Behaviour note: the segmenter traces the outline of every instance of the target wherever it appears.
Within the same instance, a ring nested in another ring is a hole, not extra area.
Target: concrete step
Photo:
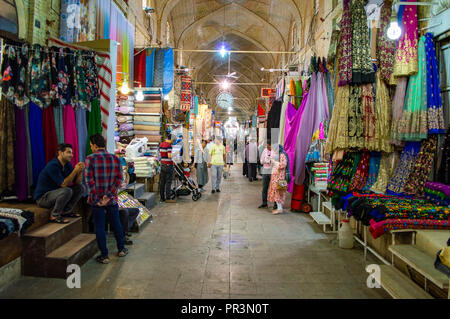
[[[157,203],[156,202],[157,196],[156,198],[156,193],[151,193],[147,192],[142,195],[142,196],[138,198],[138,201],[142,203],[147,209],[151,209],[155,207]]]
[[[26,260],[26,255],[31,255],[46,256],[62,245],[60,243],[66,243],[82,232],[82,217],[77,218],[66,218],[71,221],[66,224],[48,223],[39,228],[26,233],[23,237],[23,254]]]
[[[449,284],[449,278],[445,274],[438,270],[434,268],[435,257],[428,254],[419,249],[416,245],[406,245],[392,245],[389,247],[389,251],[423,276],[428,280],[432,282],[438,287],[442,289],[448,288]]]
[[[96,236],[93,234],[80,234],[59,248],[54,251],[45,257],[46,271],[46,277],[57,278],[67,278],[67,265],[75,264],[81,267],[85,263],[98,251],[96,240]]]
[[[416,244],[417,248],[430,255],[435,257],[438,251],[447,246],[447,242],[450,237],[450,230],[416,230]]]
[[[390,265],[380,265],[380,283],[383,288],[395,299],[432,299],[434,298],[427,293],[421,288],[417,285],[409,278],[400,271],[394,267]]]
[[[135,198],[140,198],[146,191],[145,186],[146,185],[141,183],[137,183],[133,185],[126,188],[126,191],[130,194]]]

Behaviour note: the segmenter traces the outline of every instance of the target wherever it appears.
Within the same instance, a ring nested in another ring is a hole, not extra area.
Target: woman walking
[[[208,169],[207,165],[208,159],[208,155],[205,149],[207,145],[207,143],[204,139],[198,146],[195,155],[196,172],[197,176],[197,182],[200,192],[204,191],[203,187],[208,183]]]
[[[289,167],[289,159],[282,145],[276,145],[272,147],[272,159],[271,161],[273,165],[270,184],[268,197],[267,200],[274,203],[274,209],[271,214],[281,214],[283,211],[283,206],[285,202],[286,193],[287,187],[291,180],[290,171],[285,168]],[[274,160],[278,158],[278,161]]]

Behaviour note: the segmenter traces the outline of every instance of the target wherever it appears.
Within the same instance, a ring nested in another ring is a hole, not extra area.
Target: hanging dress
[[[86,109],[82,108],[79,107],[76,111],[76,122],[77,134],[79,149],[79,160],[80,162],[84,162],[86,158],[86,146],[88,142],[87,140],[87,136],[88,134],[86,120],[87,122],[86,113]]]
[[[396,59],[394,65],[394,70],[393,75],[397,77],[402,76],[409,76],[418,72],[418,42],[419,34],[418,29],[417,6],[413,5],[400,6],[398,14],[402,19],[401,26],[402,34],[397,44],[396,55]],[[415,2],[415,0],[406,0],[403,2]]]
[[[369,165],[369,169],[367,181],[366,185],[363,187],[362,191],[367,191],[376,183],[379,171],[380,165],[381,156],[380,152],[371,152],[370,154]]]
[[[343,0],[343,10],[341,22],[341,34],[339,46],[339,53],[338,76],[339,80],[338,85],[343,86],[352,83],[352,38],[353,33],[351,18],[352,14],[351,9],[351,0]]]
[[[87,120],[88,130],[88,134],[87,141],[91,140],[90,139],[91,136],[97,134],[102,134],[101,115],[99,100],[98,99],[94,99],[91,103],[91,111],[87,113],[88,122]],[[86,145],[86,156],[88,156],[93,153],[92,152],[89,141]]]
[[[394,133],[398,139],[406,141],[419,141],[426,138],[428,133],[427,124],[427,85],[426,68],[425,45],[425,38],[423,35],[419,42],[419,65],[418,72],[410,77],[407,90],[402,116],[399,122],[398,129]]]
[[[397,84],[393,100],[392,113],[392,122],[390,132],[391,137],[389,142],[394,145],[402,146],[404,142],[399,139],[398,135],[400,120],[402,117],[403,109],[405,101],[406,91],[408,83],[408,77],[399,77],[397,80]]]
[[[56,156],[56,151],[58,143],[55,126],[54,116],[53,111],[53,107],[50,105],[43,109],[43,121],[42,119],[44,145],[45,163],[47,163],[51,160]]]
[[[45,153],[43,131],[43,114],[42,110],[39,106],[32,102],[30,102],[29,107],[29,122],[28,122],[30,134],[31,141],[32,167],[33,186],[36,187],[39,175],[42,170],[45,166]]]
[[[382,79],[381,69],[376,75],[376,94],[375,109],[376,115],[375,128],[375,132],[376,146],[373,150],[381,151],[389,153],[393,151],[393,147],[390,141],[391,118],[392,108],[392,104],[386,83]]]
[[[390,195],[403,196],[404,188],[415,163],[418,154],[420,150],[421,142],[408,142],[405,146],[401,155],[399,163],[396,169],[394,174],[389,183],[387,189],[387,193]]]
[[[381,153],[380,166],[378,171],[378,175],[375,184],[369,189],[372,191],[378,193],[386,193],[387,186],[394,173],[394,171],[397,166],[399,159],[399,152],[393,152],[389,154],[387,153]]]
[[[15,107],[9,99],[3,97],[0,101],[0,194],[5,191],[11,192],[14,191],[15,177],[15,146],[16,132],[15,125],[16,121],[15,116]]]
[[[64,131],[65,143],[72,145],[73,157],[71,162],[74,167],[79,161],[79,149],[77,132],[76,125],[75,113],[73,107],[70,105],[66,105],[64,108]]]
[[[427,33],[425,36],[425,44],[427,68],[427,95],[428,117],[428,134],[434,134],[445,133],[445,127],[443,109],[440,85],[440,77],[439,68],[436,56],[435,44],[431,33]]]
[[[349,84],[344,86],[338,86],[336,90],[336,96],[335,105],[333,110],[329,127],[327,142],[325,146],[325,153],[329,154],[333,154],[337,150],[341,149],[342,150],[348,148],[349,142],[348,126],[349,122],[348,123],[349,102],[350,88]]]
[[[15,110],[15,131],[16,139],[14,149],[14,153],[15,163],[14,167],[15,171],[15,192],[17,197],[19,201],[25,200],[28,196],[27,156],[23,154],[27,154],[27,139],[26,134],[23,133],[26,131],[26,126],[24,110],[19,108],[16,105]]]
[[[361,159],[358,165],[356,172],[348,189],[350,191],[357,190],[355,191],[360,191],[366,185],[369,173],[369,163],[370,153],[366,150],[365,149],[362,153]]]

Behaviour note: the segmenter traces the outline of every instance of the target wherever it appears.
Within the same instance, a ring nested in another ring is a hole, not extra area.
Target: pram
[[[173,183],[174,187],[171,192],[170,199],[174,199],[181,196],[188,196],[192,194],[193,201],[197,201],[201,198],[201,194],[199,190],[197,185],[194,180],[190,179],[185,176],[183,168],[180,163],[174,162],[174,169],[175,175]]]

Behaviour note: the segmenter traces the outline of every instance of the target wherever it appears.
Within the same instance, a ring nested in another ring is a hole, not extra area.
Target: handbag
[[[287,181],[284,179],[280,180],[277,183],[277,189],[280,190],[287,190]]]

